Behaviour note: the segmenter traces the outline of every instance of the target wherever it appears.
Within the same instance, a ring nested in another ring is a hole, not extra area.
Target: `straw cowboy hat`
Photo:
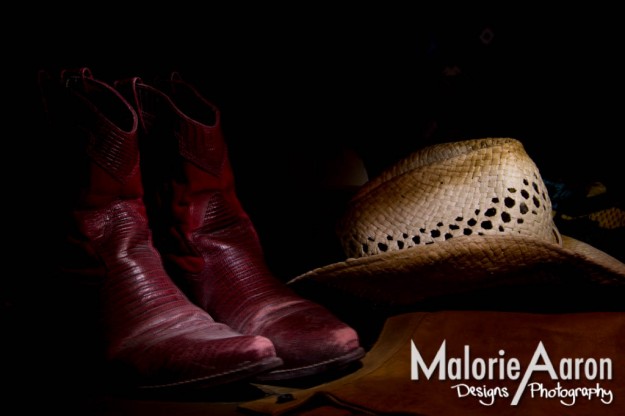
[[[338,223],[338,235],[348,259],[309,271],[287,282],[294,287],[307,283],[324,284],[379,303],[408,304],[430,297],[507,284],[570,284],[625,285],[625,264],[608,254],[580,241],[560,234],[553,221],[551,201],[538,169],[526,152],[521,142],[511,138],[485,138],[433,145],[412,154],[361,187],[349,203],[347,211]]]

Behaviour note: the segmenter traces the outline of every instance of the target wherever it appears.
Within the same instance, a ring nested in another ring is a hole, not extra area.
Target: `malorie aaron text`
[[[520,361],[516,357],[507,358],[503,349],[498,350],[497,357],[488,358],[472,357],[469,344],[464,346],[463,356],[448,358],[446,350],[446,340],[443,340],[437,353],[429,365],[426,364],[414,342],[411,340],[411,380],[419,380],[420,371],[429,380],[438,368],[438,380],[461,380],[465,381],[476,380],[521,380],[510,405],[516,406],[527,387],[533,373],[540,371],[547,372],[552,380],[611,380],[613,375],[613,367],[611,358],[562,358],[556,367],[552,362],[542,342],[538,344],[528,365],[523,372]],[[532,397],[536,394],[540,397],[552,398],[556,395],[560,397],[570,397],[574,395],[584,395],[590,398],[594,395],[602,398],[602,402],[608,404],[612,401],[612,392],[598,386],[590,389],[576,388],[574,392],[563,390],[559,382],[557,388],[549,391],[537,383],[531,383],[531,390]],[[484,387],[471,387],[464,384],[459,384],[454,386],[459,394],[465,395],[470,393],[483,397],[487,396],[493,399],[495,394],[504,397],[508,397],[507,389],[498,388],[493,392],[487,393]],[[571,403],[562,402],[567,406]]]

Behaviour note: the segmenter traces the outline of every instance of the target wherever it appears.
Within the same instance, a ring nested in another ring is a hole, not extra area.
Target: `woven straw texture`
[[[365,297],[396,303],[408,303],[429,296],[506,283],[533,281],[583,281],[589,279],[602,283],[625,283],[625,264],[585,243],[560,235],[552,219],[552,208],[548,193],[537,167],[527,154],[519,141],[511,138],[486,138],[431,146],[411,155],[362,187],[352,200],[338,227],[338,233],[348,260],[313,270],[291,280],[290,284],[311,280],[322,281]]]
[[[459,145],[448,143],[431,147],[406,159],[363,189],[352,202],[348,213],[340,225],[339,233],[348,257],[359,257],[435,243],[466,235],[514,234],[530,236],[551,242],[557,242],[558,234],[551,217],[551,204],[537,167],[525,153],[520,142],[510,139],[483,139],[463,142]]]

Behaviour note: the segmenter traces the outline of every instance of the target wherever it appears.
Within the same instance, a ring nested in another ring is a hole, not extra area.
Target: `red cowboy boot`
[[[154,230],[156,244],[174,281],[199,305],[216,319],[245,334],[262,335],[274,342],[278,356],[284,360],[284,366],[257,377],[264,380],[290,379],[321,373],[357,360],[364,355],[357,333],[322,306],[296,294],[268,270],[256,231],[235,193],[234,179],[221,129],[218,109],[202,97],[194,87],[183,81],[175,74],[160,88],[145,84],[138,78],[118,82],[117,87],[137,108],[137,112],[143,119],[146,135],[142,148],[144,175],[146,182],[146,196],[152,200],[148,203],[149,217],[164,226]]]
[[[164,271],[160,255],[154,248],[144,206],[137,134],[138,126],[136,112],[117,91],[104,82],[94,79],[87,68],[76,71],[64,71],[58,80],[42,72],[39,80],[51,126],[51,138],[71,154],[64,161],[76,179],[73,196],[67,208],[67,248],[63,266],[68,278],[77,276],[97,284],[102,303],[102,317],[106,355],[113,367],[121,372],[120,382],[129,382],[128,387],[155,388],[206,387],[242,379],[283,364],[269,340],[260,336],[242,335],[224,324],[217,323],[204,311],[191,303]]]

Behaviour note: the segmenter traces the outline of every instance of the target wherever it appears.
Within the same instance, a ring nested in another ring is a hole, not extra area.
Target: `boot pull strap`
[[[135,108],[139,123],[144,130],[146,129],[146,125],[145,120],[143,116],[143,111],[141,106],[141,102],[138,95],[138,89],[137,85],[143,82],[140,77],[132,77],[126,79],[118,80],[114,81],[114,88],[121,92],[126,99],[131,100],[130,105]]]
[[[60,81],[62,86],[69,87],[80,81],[87,79],[94,79],[92,72],[88,67],[80,67],[82,68],[62,69],[60,72]],[[50,73],[44,69],[38,70],[38,77],[37,79],[44,112],[49,123],[50,119],[48,101],[47,97],[48,93],[46,85],[52,80]]]
[[[71,77],[76,77],[83,78],[94,79],[93,75],[89,67],[82,67],[81,68],[63,69],[61,72],[61,79],[65,80]]]
[[[94,79],[93,75],[90,69],[86,67],[80,67],[82,68],[67,69],[63,69],[60,74],[60,78],[67,88],[87,79],[92,80]],[[85,86],[85,84],[82,85]]]
[[[179,72],[175,71],[173,71],[170,76],[170,80],[173,81],[182,82],[183,80]]]

